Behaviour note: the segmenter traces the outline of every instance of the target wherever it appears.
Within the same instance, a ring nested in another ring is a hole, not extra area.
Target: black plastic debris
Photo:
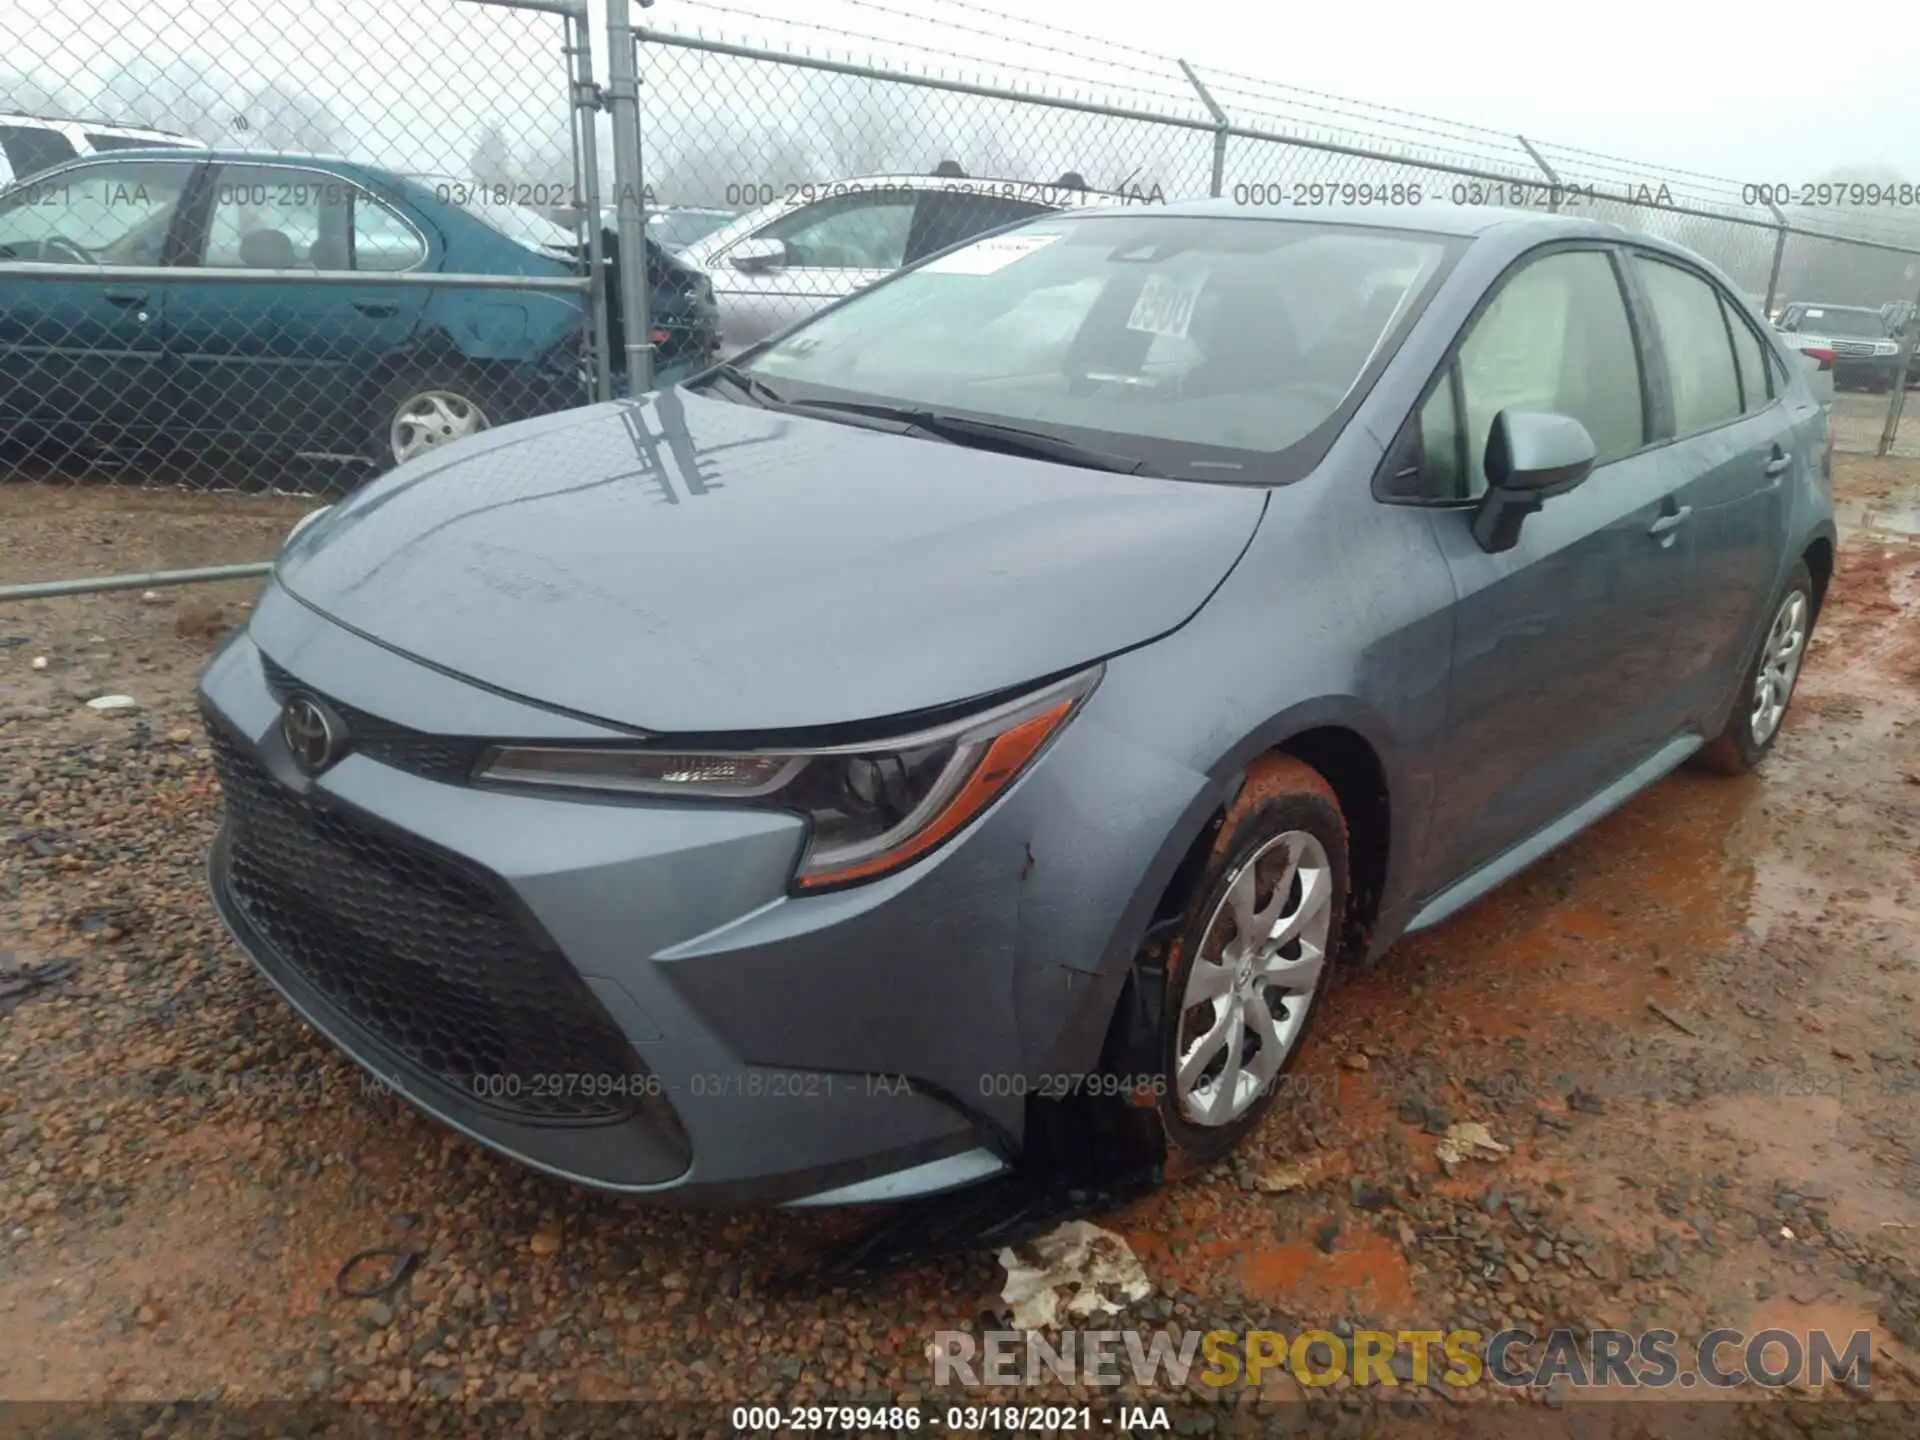
[[[774,1287],[817,1288],[821,1282],[873,1278],[902,1266],[1024,1244],[1069,1221],[1108,1212],[1157,1189],[1163,1181],[1166,1156],[1164,1133],[1156,1113],[1116,1097],[1078,1096],[1066,1101],[1036,1102],[1030,1114],[1022,1161],[1003,1174],[964,1189],[891,1206],[870,1226],[849,1239],[835,1243],[791,1273],[775,1278]]]
[[[336,1275],[335,1289],[343,1298],[356,1299],[386,1300],[396,1293],[418,1266],[424,1252],[414,1247],[371,1247],[355,1253],[343,1263]],[[369,1283],[350,1285],[348,1277],[374,1260],[386,1260],[391,1262],[384,1273],[374,1269]]]
[[[34,962],[15,962],[10,954],[0,951],[0,1016],[7,1015],[26,998],[71,976],[77,968],[79,962],[74,956],[57,956]]]

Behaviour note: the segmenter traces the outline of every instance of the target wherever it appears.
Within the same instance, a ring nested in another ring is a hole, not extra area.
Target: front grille
[[[389,834],[338,808],[298,794],[276,781],[208,716],[207,727],[231,822],[223,882],[234,904],[281,960],[320,992],[346,1019],[411,1069],[455,1091],[465,1101],[521,1118],[551,1121],[605,1121],[632,1115],[647,1089],[644,1067],[578,974],[519,918],[504,887],[485,872]]]
[[[487,747],[486,741],[433,735],[404,727],[320,694],[345,723],[353,750],[379,762],[435,780],[461,783],[469,778]],[[270,692],[281,702],[306,687],[281,666],[262,654],[262,665]]]
[[[1843,355],[1851,357],[1870,357],[1874,355],[1874,347],[1869,343],[1850,341],[1834,341],[1833,346],[1836,355]]]

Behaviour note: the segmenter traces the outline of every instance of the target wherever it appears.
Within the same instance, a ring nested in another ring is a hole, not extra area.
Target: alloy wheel
[[[1785,712],[1801,662],[1807,637],[1808,601],[1805,593],[1796,589],[1785,598],[1771,625],[1755,679],[1750,720],[1753,743],[1763,746],[1777,729]]]
[[[1199,1126],[1229,1125],[1248,1111],[1279,1072],[1298,1041],[1325,963],[1332,922],[1333,872],[1324,845],[1305,830],[1290,830],[1270,838],[1233,874],[1202,935],[1184,987],[1176,1043],[1175,1089],[1183,1116]]]

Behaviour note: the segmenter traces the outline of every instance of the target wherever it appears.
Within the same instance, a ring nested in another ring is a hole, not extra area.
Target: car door
[[[1688,719],[1704,723],[1724,700],[1747,663],[1750,638],[1770,604],[1787,545],[1788,483],[1795,470],[1821,463],[1812,438],[1814,406],[1797,415],[1781,397],[1784,381],[1766,358],[1770,354],[1743,308],[1705,273],[1671,256],[1634,249],[1629,267],[1659,354],[1673,432],[1672,456],[1679,469],[1678,514],[1689,532],[1692,557],[1682,608],[1673,632],[1674,656]]]
[[[0,419],[79,425],[105,433],[150,424],[164,410],[157,404],[164,385],[160,287],[145,282],[90,278],[99,265],[159,266],[173,255],[182,203],[199,164],[180,160],[103,159],[82,161],[39,174],[0,197],[0,261],[42,262],[71,267],[72,279],[0,278]]]
[[[424,287],[297,280],[261,283],[206,279],[169,286],[163,329],[181,426],[198,436],[248,439],[301,451],[353,453],[366,419],[358,399],[382,359],[404,348],[417,329],[429,295]],[[350,175],[292,164],[218,163],[204,191],[191,263],[197,266],[326,272],[407,270],[429,263],[430,247],[422,228]]]
[[[1688,560],[1684,532],[1662,525],[1676,482],[1663,447],[1618,258],[1609,247],[1574,245],[1538,251],[1506,274],[1462,335],[1452,362],[1419,413],[1431,496],[1452,507],[1435,526],[1456,591],[1448,722],[1424,873],[1449,879],[1467,875],[1576,807],[1645,760],[1679,729],[1669,639]],[[1595,441],[1598,462],[1584,483],[1527,518],[1513,550],[1490,555],[1471,535],[1473,507],[1485,490],[1485,451],[1494,416],[1504,410],[1552,410],[1581,420]]]
[[[1024,220],[1054,211],[1054,206],[965,188],[923,192],[915,215],[903,264],[911,265],[976,236]]]
[[[835,299],[883,279],[904,264],[918,203],[918,194],[902,187],[830,196],[793,208],[730,244],[712,259],[711,274],[720,316],[723,353],[731,353],[776,333]]]

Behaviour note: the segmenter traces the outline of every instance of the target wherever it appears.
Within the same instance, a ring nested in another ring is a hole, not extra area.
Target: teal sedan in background
[[[580,274],[577,239],[531,210],[489,203],[477,187],[456,180],[402,175],[342,158],[195,150],[95,156],[42,172],[0,194],[0,428],[39,437],[43,452],[120,454],[154,445],[352,461],[379,470],[488,427],[585,403],[591,396],[585,350],[585,298],[573,292],[382,283],[378,276],[400,272],[543,277]],[[711,287],[698,271],[649,244],[655,363],[667,382],[701,366],[718,350]],[[367,273],[366,285],[192,278],[195,268]],[[87,275],[90,267],[155,266],[181,269],[182,278],[159,284]],[[71,264],[73,280],[6,275],[7,261]]]

